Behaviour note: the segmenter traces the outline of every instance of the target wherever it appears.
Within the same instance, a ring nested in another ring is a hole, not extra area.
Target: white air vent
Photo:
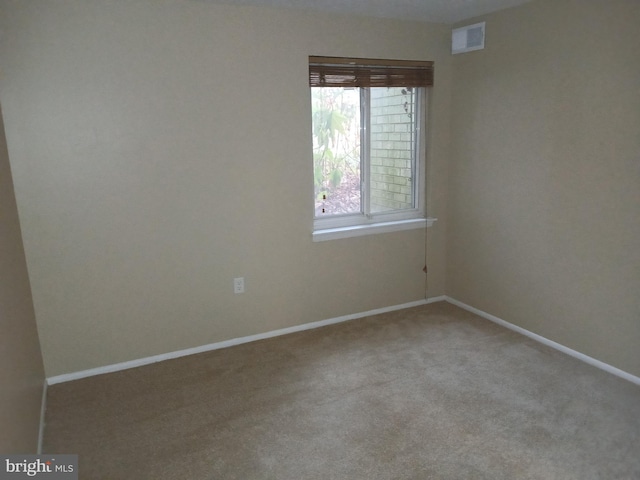
[[[452,32],[452,54],[462,53],[477,50],[484,49],[485,31],[485,22],[478,23],[455,29]]]

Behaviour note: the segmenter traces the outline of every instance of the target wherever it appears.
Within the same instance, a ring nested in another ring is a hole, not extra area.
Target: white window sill
[[[316,242],[375,234],[431,227],[437,218],[420,218],[415,219],[351,226],[319,230],[313,231],[313,241]]]

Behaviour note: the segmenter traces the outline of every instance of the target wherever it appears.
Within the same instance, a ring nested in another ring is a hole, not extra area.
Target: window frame
[[[429,87],[434,86],[434,61],[391,60],[318,56],[309,56],[309,87],[414,87],[420,90],[419,113],[416,119],[416,135],[414,145],[415,172],[412,179],[413,183],[414,208],[388,212],[380,212],[368,217],[363,213],[317,218],[315,214],[315,197],[313,203],[313,242],[378,233],[430,227],[437,219],[428,217],[426,213],[427,185],[427,152]],[[366,114],[366,162],[361,161],[367,169],[367,185],[370,187],[370,115]],[[371,191],[369,187],[366,197],[367,203]],[[370,209],[367,204],[365,212]]]
[[[363,227],[372,227],[372,233],[378,230],[386,231],[395,223],[399,229],[420,228],[424,226],[425,215],[426,151],[426,118],[428,95],[427,89],[423,87],[416,87],[416,115],[413,134],[415,139],[413,147],[412,186],[413,208],[380,212],[371,212],[371,139],[370,135],[371,129],[370,103],[371,93],[370,88],[385,88],[383,87],[360,87],[361,143],[360,165],[361,171],[361,211],[352,213],[322,217],[313,216],[314,228],[314,233],[328,231],[335,235],[337,229],[342,229],[346,232],[364,232]],[[406,222],[411,220],[422,220],[422,222]],[[388,228],[381,228],[384,224]]]

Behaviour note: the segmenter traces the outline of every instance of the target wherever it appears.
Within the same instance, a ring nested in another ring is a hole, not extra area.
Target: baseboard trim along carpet
[[[43,383],[43,390],[42,395],[40,416],[37,448],[36,452],[38,455],[42,454],[42,448],[44,435],[45,419],[47,392],[48,382],[46,378]]]
[[[51,385],[133,368],[172,359],[224,348],[301,331],[313,329],[360,318],[418,306],[445,300],[445,296],[431,298],[388,307],[381,308],[359,313],[352,314],[271,331],[259,334],[242,337],[191,348],[119,363],[71,373],[48,377],[46,382]]]
[[[446,301],[463,309],[564,353],[579,360],[638,385],[640,385],[640,378],[553,341],[450,297],[444,295],[423,300],[342,316],[262,333],[228,340],[191,348],[95,368],[71,373],[48,377],[46,382],[51,385],[133,368],[172,359],[229,347],[260,340],[312,329],[374,315],[424,305],[441,301]]]
[[[510,323],[500,318],[478,309],[445,295],[445,300],[450,303],[479,316],[500,325],[568,355],[607,372],[629,381],[640,386],[640,378],[622,370],[586,355],[520,327]]]

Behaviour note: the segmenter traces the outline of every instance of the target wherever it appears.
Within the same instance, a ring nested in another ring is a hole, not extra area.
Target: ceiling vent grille
[[[452,54],[456,54],[468,52],[476,50],[484,49],[485,37],[485,22],[478,23],[458,28],[452,30]]]

